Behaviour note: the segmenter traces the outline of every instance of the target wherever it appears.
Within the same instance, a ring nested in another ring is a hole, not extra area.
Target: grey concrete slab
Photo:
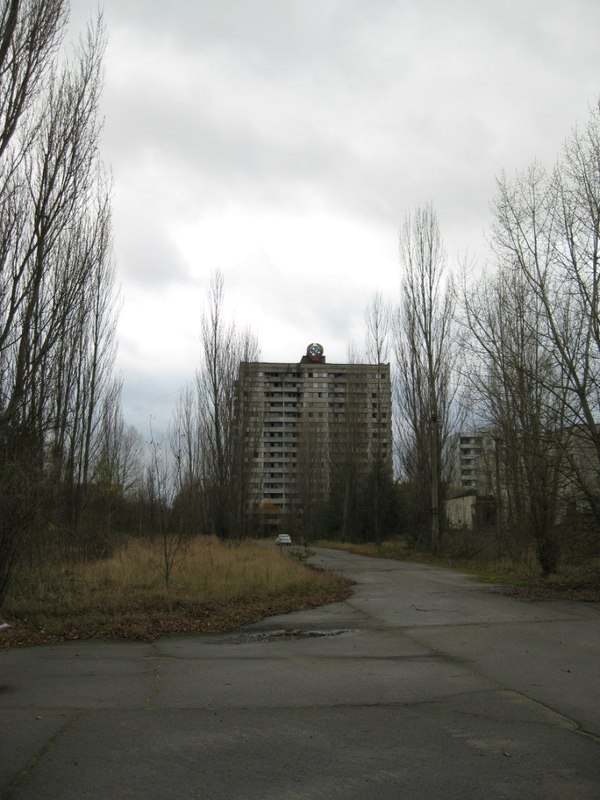
[[[420,800],[459,799],[596,800],[600,797],[599,607],[575,603],[536,603],[507,597],[457,572],[319,551],[314,559],[321,567],[340,570],[357,582],[349,602],[269,619],[230,635],[164,637],[155,643],[87,642],[0,651],[0,800],[79,800],[83,798],[195,798],[377,800],[405,798]]]
[[[600,620],[565,621],[560,618],[554,621],[544,620],[518,626],[502,624],[491,624],[484,626],[457,626],[414,631],[412,635],[413,639],[452,656],[467,660],[480,673],[514,689],[570,718],[585,730],[600,737]]]
[[[548,800],[597,798],[598,786],[588,764],[595,745],[576,741],[569,731],[531,713],[524,724],[521,710],[493,695],[479,695],[474,705],[462,698],[459,715],[454,704],[369,707],[277,709],[241,709],[221,711],[112,711],[80,716],[9,793],[14,800],[48,799],[53,800],[156,798],[194,798],[262,800],[288,798],[304,798],[328,800],[359,798],[448,800],[470,798]],[[560,759],[545,760],[540,753],[560,752]]]
[[[127,643],[103,644],[92,642],[81,642],[12,651],[7,659],[9,666],[5,670],[2,657],[4,653],[0,652],[0,683],[8,693],[8,698],[15,694],[28,708],[102,707],[106,704],[137,707],[147,699],[156,675],[151,661],[139,658],[140,648]]]

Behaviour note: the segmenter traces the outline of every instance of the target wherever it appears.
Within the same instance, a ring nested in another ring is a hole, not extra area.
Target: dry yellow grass
[[[65,565],[50,564],[29,573],[21,573],[13,585],[2,611],[3,616],[12,626],[8,634],[3,635],[0,644],[32,643],[62,639],[101,637],[153,638],[164,632],[229,630],[265,616],[335,601],[348,595],[348,584],[338,576],[313,570],[275,548],[256,541],[227,545],[212,537],[196,537],[178,551],[168,586],[164,582],[164,561],[160,542],[132,540],[109,559]]]

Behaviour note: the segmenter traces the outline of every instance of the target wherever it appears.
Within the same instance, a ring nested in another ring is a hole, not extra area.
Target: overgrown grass
[[[230,630],[267,616],[335,601],[349,595],[349,584],[339,576],[314,570],[261,542],[227,545],[212,537],[196,537],[180,550],[167,588],[165,584],[160,543],[131,540],[106,560],[68,564],[51,564],[19,572],[2,609],[3,617],[12,627],[0,637],[0,645],[47,642],[64,639],[124,637],[129,638],[154,638],[163,633],[190,631],[209,632]]]

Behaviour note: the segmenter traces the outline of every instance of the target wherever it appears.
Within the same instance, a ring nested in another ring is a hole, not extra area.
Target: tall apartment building
[[[485,428],[474,432],[461,432],[448,437],[447,448],[449,463],[449,473],[450,485],[455,488],[470,489],[477,494],[490,496],[496,493],[498,476],[498,437],[492,429]]]
[[[378,460],[391,472],[392,456],[391,431],[391,393],[389,364],[327,364],[321,344],[311,343],[301,360],[291,363],[242,362],[239,369],[237,417],[243,432],[247,480],[247,506],[250,511],[270,510],[274,514],[290,513],[303,508],[310,496],[327,497],[339,471],[351,463],[359,474],[366,474],[370,466]]]
[[[447,453],[449,472],[449,484],[446,505],[446,516],[452,525],[471,529],[478,525],[492,524],[506,503],[506,490],[500,442],[498,435],[490,428],[482,428],[477,431],[456,433],[448,438]]]
[[[448,450],[451,456],[451,468],[450,483],[456,487],[469,488],[477,490],[481,482],[481,467],[480,463],[483,447],[483,436],[479,433],[467,433],[461,432],[450,437],[448,443]]]

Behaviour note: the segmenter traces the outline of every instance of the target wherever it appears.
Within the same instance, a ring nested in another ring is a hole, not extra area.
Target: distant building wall
[[[477,497],[475,493],[451,498],[446,501],[446,514],[448,522],[452,528],[466,528],[470,530],[474,528],[477,516]]]
[[[496,455],[496,439],[492,431],[486,429],[475,432],[461,432],[448,437],[447,449],[449,464],[449,479],[452,486],[458,488],[470,488],[480,493],[487,494],[493,493],[494,469],[494,463]]]
[[[509,473],[508,458],[515,458],[515,453],[509,453],[503,440],[493,428],[485,428],[479,430],[459,433],[449,437],[447,449],[449,484],[449,499],[446,505],[446,516],[451,525],[469,527],[486,524],[493,520],[507,521],[510,516],[511,492],[515,491],[514,485],[509,485],[507,479]],[[597,498],[600,506],[600,475],[597,450],[586,428],[573,426],[562,430],[556,437],[555,444],[548,449],[548,458],[555,458],[559,471],[557,489],[557,521],[565,520],[571,515],[592,514],[591,499]],[[468,501],[463,499],[468,491],[477,498],[476,509],[467,509]]]

